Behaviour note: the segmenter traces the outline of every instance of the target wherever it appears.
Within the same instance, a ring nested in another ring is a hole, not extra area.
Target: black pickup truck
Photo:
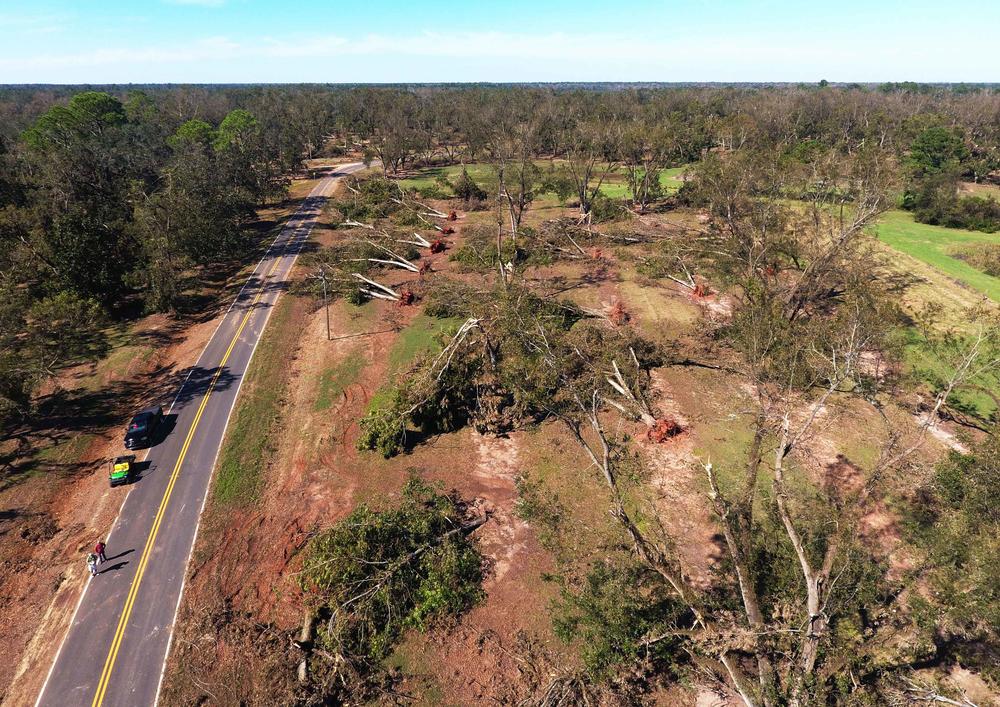
[[[157,406],[146,409],[134,415],[129,424],[124,437],[124,446],[130,450],[138,448],[152,446],[154,442],[156,433],[164,418],[162,408]]]

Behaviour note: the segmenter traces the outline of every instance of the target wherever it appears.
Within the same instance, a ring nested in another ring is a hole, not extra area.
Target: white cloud
[[[756,60],[790,60],[819,52],[828,57],[846,58],[856,54],[842,39],[824,48],[816,43],[782,44],[749,38],[739,41],[717,39],[713,41],[677,39],[658,41],[617,35],[520,34],[492,32],[454,34],[426,33],[402,36],[371,34],[355,38],[336,35],[324,35],[291,40],[271,37],[239,41],[223,36],[203,38],[183,45],[109,48],[75,53],[48,53],[0,60],[0,67],[23,69],[87,64],[91,66],[151,62],[194,62],[254,58],[333,58],[341,56],[384,56],[554,60],[566,64],[578,60],[597,61],[613,64],[639,62],[653,65],[685,63],[685,58],[710,54],[716,59],[745,61],[749,55]],[[866,56],[871,56],[871,47],[865,47]]]
[[[477,32],[455,33],[422,32],[414,34],[320,35],[246,38],[207,37],[176,45],[123,46],[78,52],[50,52],[0,59],[0,82],[77,81],[441,81],[625,80],[630,81],[738,81],[859,80],[985,80],[967,72],[950,77],[948,67],[934,65],[934,75],[913,45],[873,41],[866,35],[790,37],[747,32],[708,39],[688,35],[657,38],[595,33],[590,34]]]
[[[57,32],[65,30],[72,21],[72,17],[68,15],[56,14],[30,14],[20,13],[16,14],[0,13],[0,26],[5,30],[24,34],[47,33]]]

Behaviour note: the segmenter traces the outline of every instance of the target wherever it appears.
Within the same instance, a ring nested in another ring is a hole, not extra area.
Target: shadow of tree
[[[64,443],[79,435],[101,434],[116,424],[124,427],[130,414],[140,407],[157,402],[169,404],[171,394],[176,391],[175,409],[201,397],[215,380],[214,390],[227,390],[238,378],[226,369],[195,367],[173,370],[168,366],[161,366],[149,372],[113,383],[99,390],[61,389],[45,397],[39,404],[39,415],[21,429],[8,435],[5,440],[15,440],[14,450],[0,456],[0,491],[7,489],[30,474],[42,472],[63,477],[94,472],[104,461],[80,462],[65,462],[45,457],[37,453],[43,449]],[[177,415],[168,415],[152,446],[160,443],[171,432]]]

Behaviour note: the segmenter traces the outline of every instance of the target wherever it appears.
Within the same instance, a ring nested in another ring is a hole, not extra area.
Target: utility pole
[[[323,291],[326,325],[327,341],[331,340],[329,309],[327,284],[327,280],[325,270],[321,265],[320,269],[323,285]]]

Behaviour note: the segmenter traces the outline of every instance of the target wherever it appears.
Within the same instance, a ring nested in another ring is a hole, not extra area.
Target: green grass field
[[[292,358],[298,339],[295,332],[299,324],[293,315],[294,297],[285,297],[279,301],[252,361],[226,434],[219,458],[213,492],[217,506],[245,505],[256,501],[264,468],[275,445],[274,434],[279,428],[277,421],[288,382],[288,363]]]
[[[956,247],[973,244],[984,243],[1000,244],[1000,234],[990,234],[953,229],[916,223],[911,214],[901,211],[890,211],[883,217],[877,228],[878,238],[893,248],[924,262],[955,280],[986,295],[996,302],[1000,302],[1000,279],[987,275],[951,254]]]
[[[915,330],[907,331],[903,349],[905,366],[910,373],[929,384],[935,392],[939,392],[947,380],[955,374],[954,356],[943,357],[940,353],[927,345]],[[965,387],[955,390],[949,399],[949,405],[956,409],[985,421],[993,419],[998,412],[994,399],[986,390],[1000,390],[1000,376],[991,370],[980,374],[970,387]]]
[[[319,378],[317,396],[314,406],[315,411],[327,410],[337,401],[348,387],[357,381],[365,364],[365,359],[361,347],[357,346],[344,359],[334,367],[324,370]]]
[[[631,198],[631,192],[626,183],[624,173],[619,173],[603,184],[600,192],[610,198]],[[682,166],[664,170],[660,176],[660,183],[666,194],[672,194],[679,190],[683,183],[681,176],[687,167]]]
[[[406,189],[423,189],[436,184],[436,180],[442,176],[453,182],[461,173],[463,165],[450,165],[452,166],[431,168],[420,171],[419,175],[399,180],[399,184]],[[626,183],[624,172],[620,170],[616,174],[610,175],[601,188],[601,193],[610,198],[627,198],[631,195]],[[660,181],[666,193],[670,194],[678,191],[683,183],[681,176],[687,167],[682,166],[664,170],[661,174]],[[481,186],[490,181],[495,180],[495,174],[491,165],[484,163],[472,163],[464,166],[469,176]],[[539,161],[535,163],[544,171],[550,167],[551,163],[547,161]],[[450,194],[450,190],[445,188],[446,193]]]
[[[368,402],[367,413],[383,408],[391,401],[393,392],[397,386],[397,379],[406,373],[409,366],[420,356],[437,354],[443,347],[442,337],[450,337],[459,327],[460,319],[439,319],[420,313],[412,321],[400,334],[389,349],[387,378],[390,382],[377,389]]]
[[[435,184],[437,179],[443,176],[452,181],[460,175],[462,170],[462,165],[450,165],[452,166],[430,168],[421,170],[418,176],[402,179],[397,182],[405,189],[421,189],[429,187]],[[481,186],[484,181],[495,178],[492,168],[488,163],[472,163],[464,166],[469,176]],[[445,189],[450,194],[451,190]]]
[[[924,263],[934,270],[968,289],[986,296],[996,302],[1000,302],[1000,278],[985,274],[952,254],[959,247],[985,243],[1000,244],[1000,234],[990,234],[933,226],[916,222],[911,214],[901,211],[891,211],[884,216],[877,229],[879,239],[892,248]],[[906,366],[910,373],[930,384],[935,390],[954,373],[952,364],[942,358],[940,353],[927,346],[914,328],[909,331],[903,348]],[[983,420],[989,420],[998,413],[993,398],[980,389],[966,388],[953,393],[950,403],[958,409]],[[921,293],[921,301],[944,301],[953,296],[947,291],[948,283],[941,281],[930,289]],[[978,384],[994,389],[1000,385],[1000,377],[984,374]],[[959,331],[966,331],[959,321],[943,322]]]
[[[413,320],[408,327],[402,331],[390,350],[388,360],[389,375],[397,375],[401,373],[418,357],[422,355],[433,354],[441,350],[442,346],[441,339],[442,335],[451,335],[458,328],[459,320],[453,319],[437,319],[420,313]]]

